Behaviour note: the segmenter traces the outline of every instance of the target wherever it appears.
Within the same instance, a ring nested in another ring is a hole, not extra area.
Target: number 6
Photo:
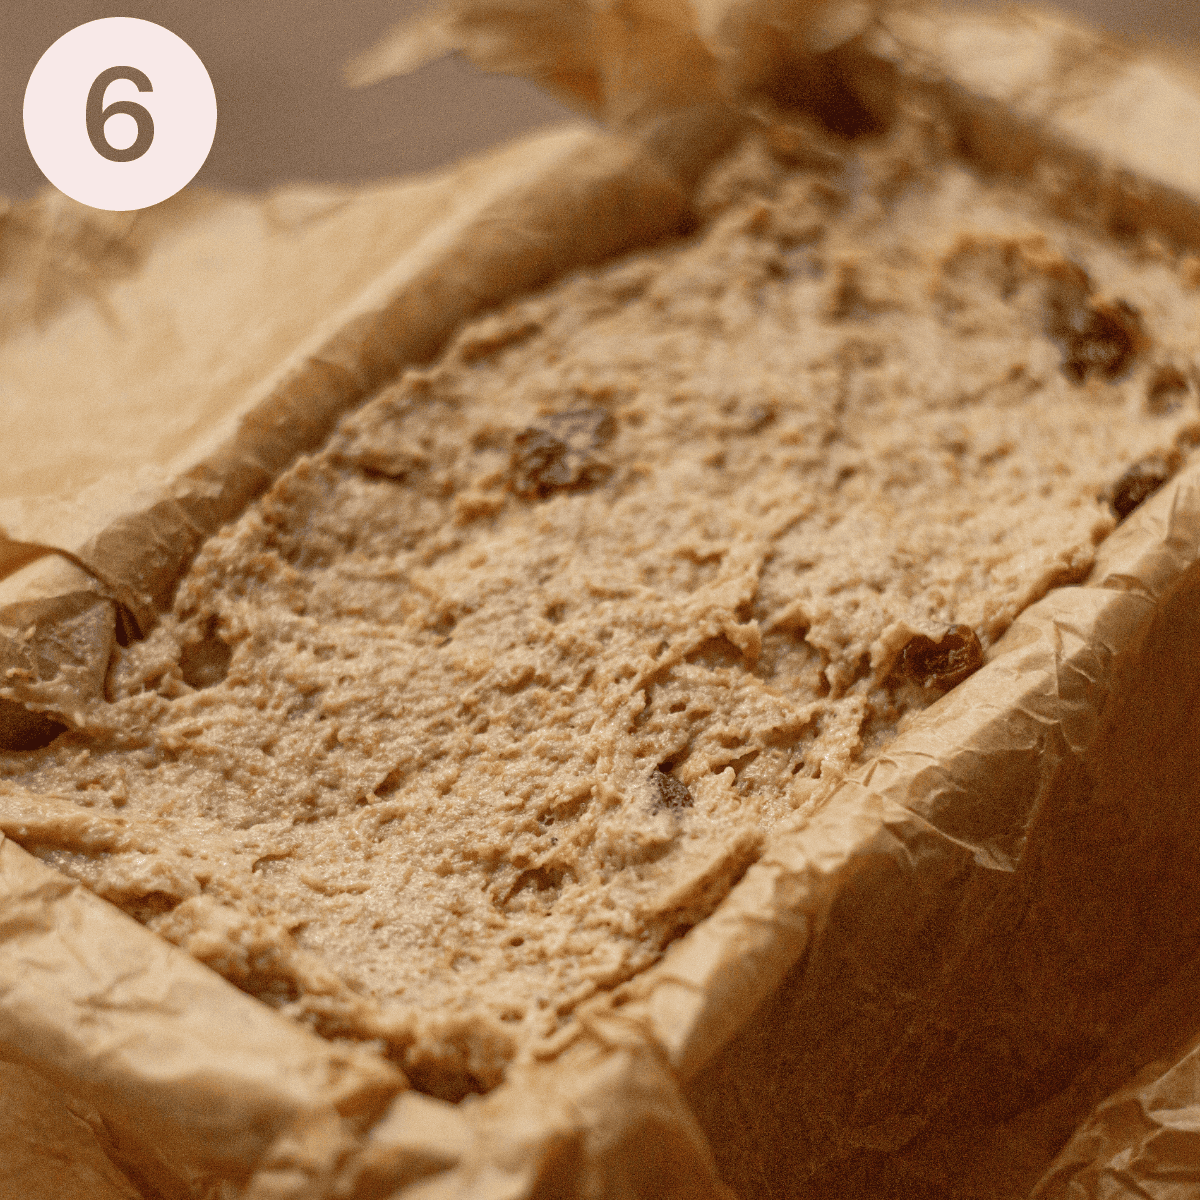
[[[85,111],[87,132],[94,149],[103,157],[114,162],[128,162],[138,159],[150,148],[154,134],[154,123],[150,112],[140,104],[127,100],[114,102],[106,108],[102,107],[105,92],[109,84],[117,79],[129,79],[142,92],[154,90],[150,81],[142,71],[130,66],[113,66],[100,73],[93,82],[88,94]],[[138,133],[134,142],[128,148],[118,149],[107,142],[105,135],[105,123],[110,117],[119,114],[131,115],[137,123]]]

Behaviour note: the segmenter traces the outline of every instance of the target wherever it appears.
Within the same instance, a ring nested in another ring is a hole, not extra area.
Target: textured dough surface
[[[1116,518],[1105,491],[1146,458],[1174,470],[1196,442],[1200,298],[1167,252],[1063,224],[1026,197],[943,156],[936,133],[915,122],[880,144],[787,169],[752,142],[709,178],[700,233],[561,284],[468,327],[437,366],[409,373],[343,424],[325,451],[290,470],[263,500],[203,548],[161,627],[115,663],[109,701],[43,751],[0,758],[0,772],[51,804],[25,842],[261,998],[333,1035],[381,1039],[421,1086],[448,1097],[495,1085],[512,1056],[561,1045],[578,1003],[652,965],[669,941],[713,911],[774,829],[812,814],[833,786],[942,693],[906,678],[901,654],[911,639],[969,625],[985,650],[1048,588],[1082,580]]]

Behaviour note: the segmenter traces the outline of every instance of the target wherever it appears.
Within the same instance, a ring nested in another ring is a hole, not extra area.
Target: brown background
[[[113,15],[140,17],[166,26],[189,43],[207,65],[218,99],[219,122],[214,147],[197,180],[213,185],[257,189],[279,181],[318,180],[353,182],[432,167],[566,115],[567,110],[524,81],[485,75],[458,58],[433,64],[413,76],[354,92],[342,84],[341,66],[403,15],[425,7],[421,0],[362,0],[341,5],[328,0],[246,0],[199,3],[194,0],[0,0],[0,194],[17,200],[31,194],[44,182],[25,145],[21,114],[25,84],[39,57],[59,36],[85,21]],[[1064,0],[1060,6],[1132,37],[1200,41],[1200,4],[1195,0]]]

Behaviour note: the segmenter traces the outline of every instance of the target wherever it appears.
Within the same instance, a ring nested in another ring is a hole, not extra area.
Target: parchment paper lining
[[[1087,588],[1060,589],[1026,612],[995,648],[989,665],[933,708],[806,827],[780,835],[713,916],[676,944],[658,966],[586,1010],[583,1037],[553,1062],[523,1064],[489,1097],[453,1108],[403,1091],[369,1135],[361,1132],[403,1082],[368,1056],[350,1055],[296,1030],[7,842],[0,843],[0,884],[7,898],[0,938],[0,1041],[19,1046],[29,1064],[91,1098],[141,1154],[160,1194],[323,1196],[347,1189],[419,1196],[648,1195],[722,1195],[701,1129],[714,1141],[723,1175],[756,1195],[779,1194],[778,1160],[752,1142],[770,1142],[772,1127],[741,1128],[730,1114],[770,1077],[754,1054],[775,1053],[791,1068],[820,1043],[801,1088],[810,1099],[829,1087],[825,1110],[791,1113],[774,1096],[780,1135],[807,1137],[809,1182],[833,1164],[844,1187],[870,1155],[907,1156],[909,1178],[937,1184],[936,1160],[975,1093],[940,1075],[960,1060],[939,1048],[927,1011],[916,1024],[926,1043],[872,1042],[892,1017],[836,1010],[839,994],[820,989],[848,975],[887,979],[897,921],[913,921],[946,956],[986,931],[990,889],[1022,879],[1030,859],[1063,846],[1063,830],[1089,829],[1092,839],[1073,859],[1075,873],[1102,876],[1107,864],[1134,861],[1112,851],[1134,813],[1163,822],[1143,789],[1123,808],[1115,722],[1131,722],[1153,754],[1164,749],[1147,713],[1177,737],[1189,719],[1172,669],[1193,630],[1200,542],[1200,472],[1193,468],[1166,488],[1113,535]],[[1096,188],[1107,220],[1151,225],[1184,241],[1200,210],[1200,188],[1187,178],[1145,183],[1095,121],[1085,138],[1048,105],[1027,121],[1013,97],[991,96],[942,43],[908,75],[912,49],[859,44],[865,61],[898,63],[902,85],[939,93],[967,133],[981,117],[1023,130],[1035,158],[1050,162],[1070,139],[1084,177],[1121,182]],[[1169,954],[1106,991],[1092,1017],[1117,1025],[1189,958],[1190,925]],[[369,386],[394,358],[358,330],[313,368],[351,391]],[[1004,1010],[1010,1025],[1028,1017],[1027,1061],[1064,1070],[1060,1027],[1047,1027],[1035,996]],[[148,620],[171,575],[159,568],[102,575],[119,603]],[[959,997],[1011,979],[1002,944],[994,958],[958,963],[971,977]],[[869,1088],[857,1107],[838,1109],[881,1053],[888,1065],[871,1082],[904,1080],[899,1095]],[[1079,807],[1101,784],[1108,786],[1111,821],[1089,828]],[[561,213],[562,181],[530,187],[519,211],[542,202]],[[682,213],[679,191],[651,170],[651,190]],[[1001,1118],[1024,1071],[1013,1070],[990,1117]],[[611,182],[602,170],[578,186],[582,205]],[[245,1056],[230,1051],[230,1029],[253,1031]],[[148,1079],[162,1098],[147,1125],[144,1095]],[[1033,43],[1053,43],[1059,28],[1035,25]],[[970,914],[966,936],[953,937],[950,915]],[[88,1018],[63,1021],[61,1003],[74,1003]],[[1164,918],[1153,891],[1143,894],[1143,909]],[[528,278],[546,278],[544,261],[533,254]],[[945,986],[920,998],[927,1006],[950,995]],[[915,896],[926,906],[918,913],[895,910]],[[821,1074],[841,1054],[841,1079]],[[682,1086],[700,1124],[679,1100]]]

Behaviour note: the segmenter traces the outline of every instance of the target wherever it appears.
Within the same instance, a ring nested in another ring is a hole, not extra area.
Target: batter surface
[[[752,141],[707,181],[698,235],[575,278],[469,326],[434,368],[406,372],[200,553],[161,626],[114,663],[109,697],[45,750],[0,758],[3,778],[44,798],[24,843],[258,996],[331,1035],[375,1039],[427,1090],[450,1097],[493,1086],[515,1054],[551,1052],[583,999],[639,973],[722,900],[776,827],[811,815],[839,780],[977,665],[1019,612],[1055,585],[1081,581],[1114,523],[1176,470],[1200,436],[1197,406],[1200,300],[1165,251],[1088,233],[943,155],[934,132],[913,121],[884,143],[822,157],[818,169],[783,165]]]

